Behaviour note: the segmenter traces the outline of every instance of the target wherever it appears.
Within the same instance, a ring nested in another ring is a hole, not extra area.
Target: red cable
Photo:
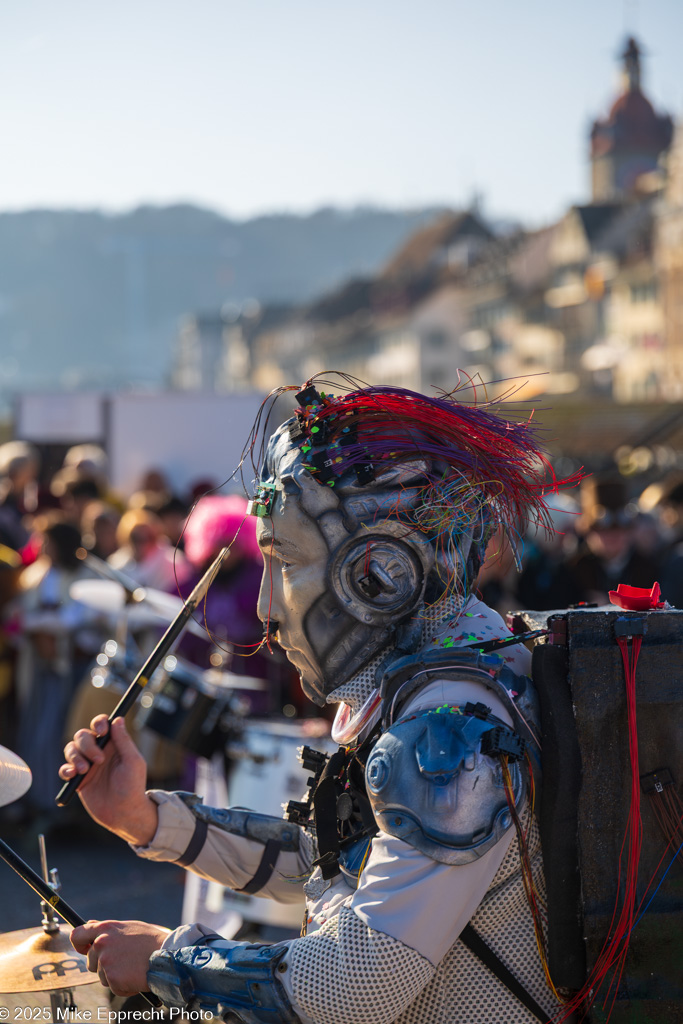
[[[627,727],[631,773],[631,790],[628,818],[621,846],[618,865],[617,894],[608,934],[590,976],[584,986],[555,1019],[559,1024],[574,1012],[583,1009],[587,1013],[595,1000],[609,970],[615,969],[603,1002],[603,1010],[609,1005],[606,1021],[610,1018],[625,965],[631,931],[636,913],[637,881],[642,839],[636,709],[636,669],[643,637],[617,637],[623,660],[627,709]],[[623,903],[613,933],[612,928],[618,908],[621,888],[621,863],[625,848],[627,852]],[[632,642],[629,650],[629,638]]]

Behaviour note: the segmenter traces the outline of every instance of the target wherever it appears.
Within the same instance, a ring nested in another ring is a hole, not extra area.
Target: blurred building
[[[670,401],[680,401],[683,397],[683,123],[679,123],[667,161],[667,179],[665,188],[659,204],[655,238],[655,270],[659,286],[659,300],[664,326],[664,336],[662,349],[661,396]]]
[[[460,383],[458,368],[483,381],[524,378],[520,396],[573,394],[632,403],[677,398],[683,391],[683,128],[670,154],[673,127],[670,116],[656,112],[642,90],[641,47],[630,37],[621,55],[621,88],[606,117],[595,121],[590,132],[591,201],[571,206],[557,222],[539,231],[493,231],[477,209],[444,213],[416,232],[375,276],[354,279],[309,305],[286,310],[267,307],[249,321],[241,317],[231,325],[189,320],[181,337],[177,379],[179,386],[230,389],[242,374],[249,374],[252,386],[265,392],[285,382],[302,381],[321,370],[334,369],[365,381],[429,391],[435,388],[450,391]]]
[[[332,368],[367,381],[414,388],[426,387],[436,379],[441,387],[450,388],[457,384],[456,368],[465,363],[460,342],[468,321],[456,286],[495,238],[474,210],[462,213],[442,215],[432,224],[418,231],[395,255],[377,277],[354,280],[310,306],[294,313],[288,320],[256,334],[253,341],[254,386],[265,389],[287,380],[302,380],[321,369]]]
[[[641,89],[641,50],[634,38],[629,38],[622,54],[621,92],[612,105],[607,118],[594,121],[591,133],[592,198],[594,202],[610,202],[631,198],[636,193],[641,176],[658,170],[659,159],[671,143],[673,124],[669,115],[658,115]]]
[[[185,317],[181,323],[175,349],[175,357],[171,375],[171,386],[178,390],[227,392],[249,388],[250,364],[249,352],[241,316],[222,311],[216,314],[196,314]]]
[[[682,210],[681,185],[665,184],[665,157],[672,138],[672,119],[656,113],[641,89],[640,47],[631,37],[622,54],[622,87],[606,118],[594,122],[590,136],[592,201],[572,206],[557,223],[537,232],[516,231],[497,238],[476,211],[446,215],[414,235],[376,278],[353,281],[266,332],[256,333],[253,339],[254,384],[265,389],[285,380],[303,380],[321,368],[336,368],[365,380],[424,389],[457,386],[456,366],[485,380],[527,376],[526,394],[583,392],[629,402],[656,399],[673,393],[670,370],[673,347],[683,351],[683,310],[680,297]],[[681,148],[677,162],[671,158],[669,176],[681,173]],[[668,275],[662,291],[659,278]]]

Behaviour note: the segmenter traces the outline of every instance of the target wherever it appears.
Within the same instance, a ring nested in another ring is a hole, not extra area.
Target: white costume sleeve
[[[260,863],[265,847],[260,843],[209,825],[204,843],[196,858],[187,866],[193,873],[234,889],[240,889],[252,879]],[[179,795],[153,790],[147,793],[158,806],[159,820],[157,831],[151,843],[145,847],[131,847],[139,856],[156,861],[177,861],[186,853],[195,829],[196,819]],[[301,902],[301,876],[309,871],[314,856],[312,843],[301,830],[299,852],[281,852],[270,879],[257,894],[285,903]]]

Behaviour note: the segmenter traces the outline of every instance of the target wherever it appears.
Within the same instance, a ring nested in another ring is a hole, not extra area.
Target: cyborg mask
[[[522,508],[542,519],[546,512],[536,463],[540,453],[526,424],[508,423],[489,411],[456,402],[452,397],[432,398],[395,388],[369,386],[338,397],[318,391],[310,382],[297,396],[299,407],[295,417],[280,426],[270,438],[256,495],[250,503],[250,512],[260,517],[259,536],[266,563],[259,612],[270,635],[274,632],[300,673],[305,694],[322,707],[328,695],[356,674],[376,655],[395,651],[398,658],[417,649],[420,641],[423,609],[456,594],[465,596],[479,569],[487,541],[496,526],[513,524]],[[268,558],[280,560],[274,572]]]

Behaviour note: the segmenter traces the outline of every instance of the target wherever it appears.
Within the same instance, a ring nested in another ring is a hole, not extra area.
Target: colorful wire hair
[[[389,510],[386,515],[401,520],[425,541],[437,543],[448,578],[443,580],[446,592],[452,592],[456,581],[454,567],[470,557],[465,585],[476,575],[488,540],[501,527],[510,540],[528,525],[554,532],[547,494],[578,483],[582,474],[558,481],[539,438],[539,429],[532,422],[533,413],[516,418],[510,404],[479,398],[478,389],[469,379],[452,392],[432,397],[398,387],[368,385],[340,373],[332,381],[320,373],[309,380],[296,395],[298,406],[289,428],[292,444],[300,449],[303,463],[317,483],[343,492],[370,484],[387,472],[403,466],[416,471],[404,473],[405,486],[413,489],[419,477],[418,499]],[[254,426],[248,447],[254,460],[264,412],[268,409],[258,461],[263,461],[268,419],[276,398],[295,387],[282,387],[270,393]],[[463,547],[472,552],[463,558]]]
[[[430,397],[402,388],[383,386],[357,387],[338,397],[315,386],[318,378],[311,378],[298,395],[297,423],[301,431],[299,444],[308,468],[321,482],[333,487],[340,476],[355,466],[360,484],[394,465],[420,459],[427,461],[431,493],[424,495],[422,525],[434,528],[433,519],[455,523],[464,513],[467,519],[485,507],[494,523],[515,529],[521,521],[552,529],[550,509],[543,495],[579,481],[580,473],[568,480],[557,481],[530,415],[526,420],[513,420],[509,411],[503,416],[500,402],[478,402],[474,385],[467,385],[439,397]],[[468,387],[473,393],[469,401],[465,398]]]

